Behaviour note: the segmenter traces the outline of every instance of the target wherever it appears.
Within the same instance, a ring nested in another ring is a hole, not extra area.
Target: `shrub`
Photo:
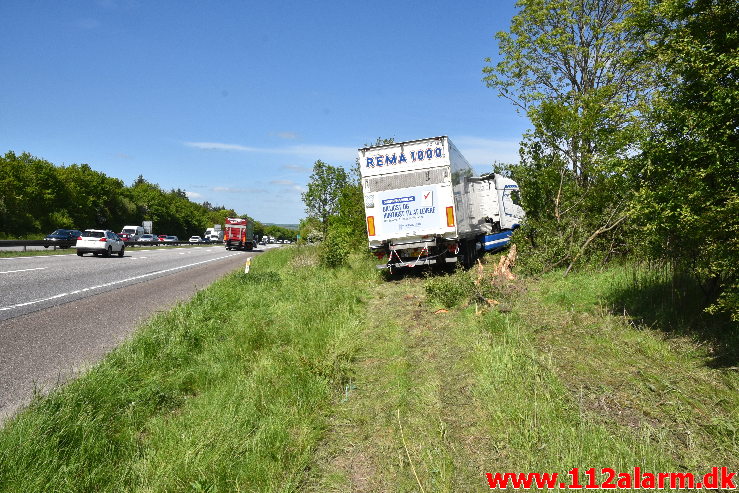
[[[351,251],[348,239],[345,235],[337,231],[330,231],[326,236],[325,240],[322,242],[319,254],[319,258],[321,265],[331,268],[336,268],[345,265]]]

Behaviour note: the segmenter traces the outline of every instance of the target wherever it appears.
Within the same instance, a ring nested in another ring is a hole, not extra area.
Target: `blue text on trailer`
[[[399,156],[395,153],[391,155],[378,155],[374,157],[366,157],[366,167],[371,168],[407,163],[408,159],[403,151]],[[438,158],[442,157],[443,152],[441,147],[437,147],[433,149],[429,148],[424,150],[413,151],[409,152],[410,156],[411,162],[429,160],[435,157]]]

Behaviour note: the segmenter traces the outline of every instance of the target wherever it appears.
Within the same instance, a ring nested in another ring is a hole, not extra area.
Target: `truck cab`
[[[226,218],[225,225],[225,230],[223,234],[223,240],[227,250],[238,249],[252,251],[256,245],[253,232],[253,222],[245,218]]]

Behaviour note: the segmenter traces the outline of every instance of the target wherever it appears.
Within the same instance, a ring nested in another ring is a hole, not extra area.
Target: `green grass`
[[[511,283],[492,277],[490,264],[481,272],[477,269],[448,276],[409,276],[377,286],[369,306],[368,323],[361,334],[365,342],[358,354],[352,386],[337,404],[326,438],[320,443],[305,490],[321,491],[486,491],[485,472],[566,472],[572,468],[611,467],[618,471],[631,471],[635,465],[652,472],[678,471],[704,473],[717,464],[739,469],[739,379],[735,369],[713,369],[710,348],[691,337],[672,335],[623,315],[611,300],[626,289],[643,289],[647,279],[634,286],[632,269],[621,267],[563,277],[561,271],[538,279]]]
[[[638,435],[658,430],[665,435],[658,440],[664,456],[679,468],[706,468],[719,462],[739,469],[739,376],[735,366],[716,366],[718,352],[726,363],[725,342],[705,337],[706,331],[713,334],[717,325],[726,331],[725,338],[731,339],[734,328],[719,318],[705,316],[698,305],[683,304],[677,317],[675,309],[668,309],[669,297],[660,289],[664,276],[658,272],[635,272],[633,267],[615,267],[602,272],[579,273],[566,278],[554,273],[531,287],[525,305],[520,305],[522,321],[519,325],[532,334],[537,353],[544,356],[557,376],[577,398],[579,405],[590,418],[613,430],[624,428]],[[617,300],[623,300],[626,292],[632,300],[638,298],[643,310],[652,305],[651,324],[631,316]],[[648,287],[664,294],[650,297],[643,292]],[[690,319],[696,324],[689,327],[682,324]]]
[[[493,277],[491,264],[449,276],[403,276],[392,282],[382,281],[368,261],[350,258],[351,268],[323,269],[314,248],[275,249],[255,259],[250,274],[235,273],[197,294],[193,300],[151,320],[134,337],[86,375],[32,405],[0,431],[0,491],[486,491],[485,472],[567,472],[570,468],[609,467],[625,472],[639,465],[645,472],[706,472],[711,465],[739,469],[739,375],[727,349],[732,327],[702,313],[699,305],[687,303],[692,287],[665,271],[625,266],[509,282]]]
[[[411,279],[378,285],[368,306],[368,323],[360,335],[364,343],[358,352],[353,379],[344,396],[335,406],[336,411],[327,435],[316,455],[312,476],[302,488],[311,491],[419,491],[420,485],[427,491],[469,491],[472,485],[482,484],[482,470],[489,456],[488,441],[481,418],[485,415],[478,402],[471,398],[470,389],[475,383],[470,371],[471,351],[476,335],[441,312],[437,314],[426,304],[422,279]]]
[[[293,491],[324,428],[333,395],[340,392],[356,346],[356,332],[361,324],[364,283],[375,274],[369,269],[337,272],[321,270],[302,260],[299,249],[279,249],[256,258],[250,274],[235,273],[197,294],[193,300],[151,320],[130,340],[84,376],[37,402],[10,422],[0,432],[0,489],[6,491]]]
[[[555,271],[538,280],[523,283],[523,288],[508,300],[513,307],[509,314],[491,310],[478,325],[491,332],[490,344],[477,350],[481,397],[493,395],[497,398],[486,400],[489,413],[494,417],[492,434],[501,438],[500,449],[508,468],[565,471],[572,467],[613,467],[621,471],[637,465],[656,471],[704,472],[717,463],[739,469],[739,376],[734,368],[713,368],[714,348],[692,333],[665,330],[674,325],[675,317],[655,317],[663,322],[659,328],[624,315],[623,306],[613,302],[631,290],[640,291],[653,284],[647,279],[635,284],[633,267],[615,267],[600,271],[581,272],[566,277]],[[652,303],[655,310],[663,309],[662,297],[640,299],[643,307]],[[691,310],[684,306],[683,315],[690,316]]]

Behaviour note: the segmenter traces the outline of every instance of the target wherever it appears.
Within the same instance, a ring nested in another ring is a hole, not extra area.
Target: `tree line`
[[[88,164],[60,166],[25,153],[18,155],[10,151],[0,158],[0,235],[9,238],[33,237],[47,234],[56,229],[108,229],[118,232],[126,225],[142,224],[146,220],[153,221],[154,233],[177,235],[182,241],[192,235],[202,235],[206,228],[223,223],[226,217],[249,217],[226,207],[191,201],[182,189],[165,190],[140,176],[128,187],[122,180],[108,176],[91,168]],[[294,232],[282,227],[255,222],[255,234],[261,236],[267,234],[282,239],[294,238]]]
[[[739,321],[739,9],[735,0],[519,0],[509,30],[497,33],[499,57],[487,59],[483,71],[484,82],[528,117],[532,128],[521,139],[519,164],[493,164],[493,169],[514,178],[520,185],[527,222],[516,234],[523,269],[533,273],[562,268],[565,275],[574,268],[633,257],[670,264],[677,275],[691,275],[704,290],[709,311],[725,311]],[[320,231],[333,251],[366,245],[363,203],[358,178],[318,160],[304,199],[309,217],[302,227]]]

